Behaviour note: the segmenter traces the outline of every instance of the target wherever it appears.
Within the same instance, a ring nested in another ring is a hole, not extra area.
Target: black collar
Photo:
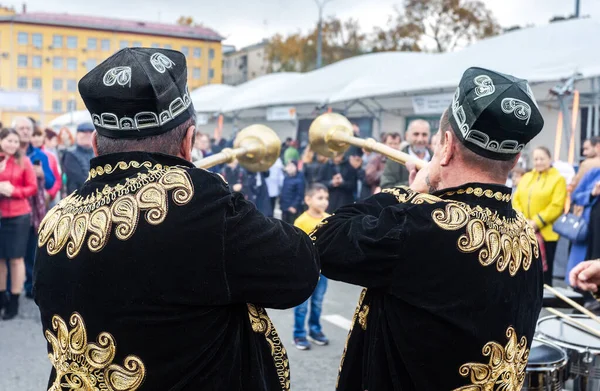
[[[470,204],[476,204],[498,209],[511,206],[512,193],[511,189],[503,185],[479,183],[468,183],[458,187],[443,189],[432,194],[444,199],[446,199],[463,202]]]

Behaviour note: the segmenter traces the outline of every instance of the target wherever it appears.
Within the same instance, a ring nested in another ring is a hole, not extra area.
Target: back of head
[[[86,106],[90,112],[97,132],[96,150],[99,155],[111,153],[138,151],[162,153],[177,156],[189,129],[195,125],[195,113],[187,86],[187,71],[185,55],[177,51],[163,49],[137,48],[125,48],[114,54],[87,74],[79,83],[79,90]]]

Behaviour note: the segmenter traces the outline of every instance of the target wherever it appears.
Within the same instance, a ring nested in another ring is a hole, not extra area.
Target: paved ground
[[[287,349],[291,367],[292,391],[334,390],[340,358],[347,336],[347,326],[350,322],[360,293],[360,288],[341,283],[330,281],[324,304],[323,315],[323,322],[324,331],[331,341],[329,346],[314,346],[308,351],[299,351],[292,346],[293,311],[289,310],[282,311],[270,310],[269,313]],[[21,300],[21,310],[18,318],[10,321],[0,321],[0,391],[37,391],[46,390],[50,366],[46,350],[46,343],[36,307],[32,300],[23,298]]]

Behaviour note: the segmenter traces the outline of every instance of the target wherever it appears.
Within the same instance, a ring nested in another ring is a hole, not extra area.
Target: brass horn
[[[234,148],[225,148],[221,152],[202,159],[195,163],[196,167],[201,168],[209,168],[218,164],[229,163],[237,159],[242,166],[248,170],[254,172],[259,172],[268,170],[276,161],[280,155],[281,143],[276,133],[271,129],[264,125],[256,124],[247,127],[241,130],[236,137],[234,141]]]
[[[342,115],[337,113],[325,113],[316,118],[312,123],[309,129],[309,141],[311,149],[318,154],[328,157],[333,157],[338,154],[345,152],[351,145],[359,147],[363,149],[381,154],[401,164],[411,161],[416,164],[417,169],[422,169],[427,163],[408,154],[392,148],[371,138],[363,139],[353,135],[352,125],[348,119]]]

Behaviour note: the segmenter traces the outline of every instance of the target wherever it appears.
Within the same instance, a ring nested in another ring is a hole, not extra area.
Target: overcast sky
[[[174,23],[180,15],[192,16],[194,20],[212,28],[228,39],[224,43],[240,47],[257,42],[276,33],[288,33],[300,30],[305,31],[316,23],[318,16],[315,0],[125,0],[82,1],[78,0],[27,0],[27,7],[30,12],[53,12],[95,15]],[[482,0],[491,8],[501,25],[505,27],[517,24],[545,24],[553,15],[566,15],[574,13],[575,0]],[[358,19],[363,30],[371,31],[374,26],[385,24],[389,15],[393,13],[393,5],[401,4],[403,0],[331,0],[325,7],[325,16],[334,15],[343,19],[351,17]],[[581,0],[581,14],[600,18],[600,0]],[[3,0],[2,5],[11,5],[20,11],[22,2],[9,1]]]

